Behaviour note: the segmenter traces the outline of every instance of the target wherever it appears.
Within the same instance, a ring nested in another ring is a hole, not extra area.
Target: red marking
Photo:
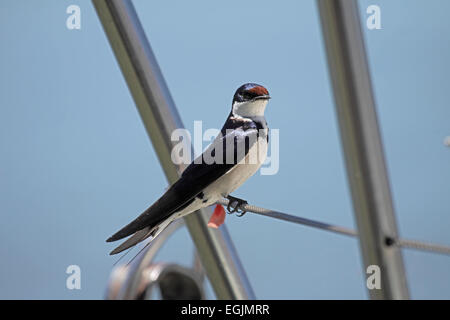
[[[217,228],[224,223],[226,214],[224,209],[222,205],[218,204],[219,205],[216,205],[215,209],[208,223],[208,227],[214,228],[218,229]]]
[[[269,94],[268,90],[262,86],[257,86],[253,88],[248,90],[250,92],[258,96],[267,95]]]

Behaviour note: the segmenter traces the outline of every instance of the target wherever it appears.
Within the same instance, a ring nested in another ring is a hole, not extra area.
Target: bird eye
[[[246,100],[250,100],[252,99],[252,95],[248,92],[244,92],[243,94],[243,98]]]

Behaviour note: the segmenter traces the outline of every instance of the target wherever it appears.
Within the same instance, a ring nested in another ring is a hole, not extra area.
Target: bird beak
[[[253,99],[254,101],[257,100],[267,100],[272,98],[268,95],[261,95],[263,96],[258,96]]]

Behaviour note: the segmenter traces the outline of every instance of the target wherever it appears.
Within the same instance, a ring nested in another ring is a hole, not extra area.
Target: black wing
[[[175,212],[179,211],[187,206],[194,201],[196,196],[200,193],[208,186],[222,176],[231,169],[247,154],[249,149],[257,141],[258,131],[254,126],[247,128],[236,128],[224,135],[220,134],[201,156],[202,158],[210,155],[214,156],[220,145],[224,151],[221,155],[223,160],[210,163],[203,161],[195,161],[188,166],[178,180],[167,190],[165,194],[133,221],[120,230],[108,239],[107,242],[115,241],[128,236],[146,227],[152,228],[169,217]],[[226,152],[233,145],[234,154],[234,158],[231,163],[227,163]],[[238,153],[239,149],[244,151]]]

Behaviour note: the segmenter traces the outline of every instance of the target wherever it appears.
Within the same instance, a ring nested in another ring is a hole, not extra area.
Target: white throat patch
[[[246,118],[263,117],[268,100],[262,99],[259,100],[242,102],[235,102],[232,107],[232,113],[234,117],[239,118]]]

